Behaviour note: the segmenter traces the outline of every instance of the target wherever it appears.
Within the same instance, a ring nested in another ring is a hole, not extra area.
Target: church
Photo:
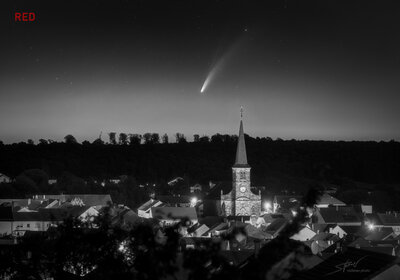
[[[235,163],[232,168],[232,188],[229,193],[225,194],[221,191],[221,201],[220,199],[222,214],[225,216],[243,216],[260,215],[261,211],[261,192],[254,194],[251,190],[250,167],[247,161],[246,147],[242,120],[241,118],[240,124],[238,141],[237,146]]]

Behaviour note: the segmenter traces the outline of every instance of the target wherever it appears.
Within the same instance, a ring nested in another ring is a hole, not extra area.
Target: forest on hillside
[[[122,175],[128,176],[138,184],[148,183],[161,185],[178,176],[185,179],[186,184],[190,185],[198,183],[207,185],[209,181],[218,182],[231,182],[231,169],[235,157],[237,136],[217,135],[200,137],[195,135],[193,142],[188,142],[182,134],[177,134],[176,143],[169,143],[162,138],[149,134],[138,139],[143,141],[135,141],[127,136],[126,141],[120,137],[106,143],[98,139],[92,143],[86,141],[79,143],[70,135],[65,137],[65,142],[40,141],[37,145],[31,141],[13,144],[0,144],[0,172],[15,179],[26,170],[40,169],[50,178],[58,179],[71,176],[85,180],[100,180],[116,178]],[[373,196],[397,208],[397,204],[385,200],[400,197],[400,143],[395,141],[386,142],[334,141],[304,141],[263,138],[253,138],[246,135],[246,142],[248,161],[251,167],[251,178],[253,186],[264,186],[270,191],[275,193],[285,190],[303,193],[310,187],[336,186],[339,190],[339,197],[352,203],[362,199],[367,202],[371,192],[378,192]]]

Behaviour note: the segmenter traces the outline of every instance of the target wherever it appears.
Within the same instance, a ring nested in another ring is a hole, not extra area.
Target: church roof
[[[244,132],[243,127],[243,123],[241,119],[240,124],[239,134],[238,141],[236,155],[236,157],[234,167],[249,167],[247,160],[246,148],[245,143]]]

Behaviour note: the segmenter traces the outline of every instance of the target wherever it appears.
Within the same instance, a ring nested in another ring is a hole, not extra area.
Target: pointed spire
[[[244,134],[242,116],[243,118],[243,107],[241,107],[241,117],[239,133],[237,148],[236,154],[236,158],[235,162],[234,167],[248,167],[246,150]]]

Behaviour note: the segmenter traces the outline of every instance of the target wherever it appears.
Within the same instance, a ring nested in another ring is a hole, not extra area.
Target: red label
[[[15,12],[15,21],[18,22],[31,22],[35,21],[35,13],[31,12]]]

